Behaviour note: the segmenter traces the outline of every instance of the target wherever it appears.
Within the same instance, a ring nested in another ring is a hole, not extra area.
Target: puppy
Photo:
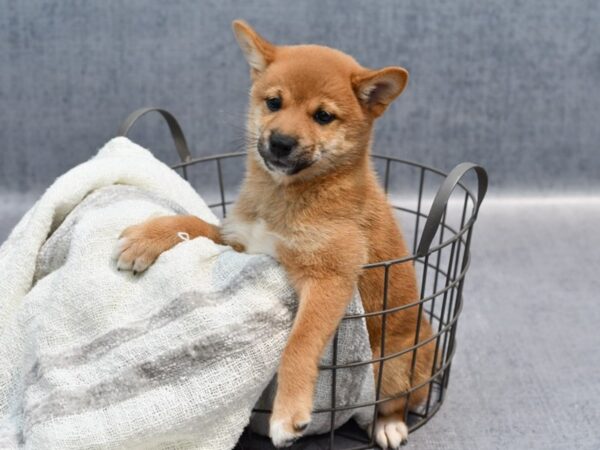
[[[177,232],[187,232],[191,238],[203,236],[243,252],[272,254],[285,268],[299,296],[299,308],[278,371],[277,391],[270,423],[270,435],[275,447],[288,446],[303,433],[310,421],[319,361],[325,346],[334,333],[357,285],[367,312],[381,310],[384,291],[384,269],[360,270],[363,264],[407,256],[408,251],[385,195],[378,183],[370,158],[370,146],[374,122],[406,87],[408,72],[399,66],[373,70],[362,67],[351,57],[337,50],[317,45],[275,46],[263,38],[244,22],[234,21],[233,30],[249,65],[252,81],[247,126],[248,143],[245,179],[233,211],[220,228],[190,216],[158,217],[128,228],[121,235],[118,268],[142,273],[161,254],[180,242]],[[413,351],[386,361],[383,366],[381,398],[396,395],[424,382],[430,376],[434,351],[432,342],[417,351],[414,372],[411,377]],[[374,428],[376,441],[383,448],[396,448],[406,441],[408,430],[403,420],[405,408],[420,404],[428,394],[425,386],[413,391],[409,397],[402,396],[380,404],[379,415]],[[417,323],[421,320],[419,340],[431,337],[430,324],[419,315],[417,307],[411,307],[387,316],[386,355],[414,346]],[[388,277],[388,308],[404,305],[420,299],[412,262],[390,266]],[[373,355],[380,356],[381,316],[372,316],[367,323]],[[374,364],[375,378],[379,375],[379,364]]]

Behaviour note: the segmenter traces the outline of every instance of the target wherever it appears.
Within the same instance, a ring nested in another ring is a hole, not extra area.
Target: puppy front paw
[[[274,446],[278,448],[291,446],[295,441],[303,435],[311,421],[311,407],[293,412],[289,409],[284,413],[279,414],[275,407],[270,421],[270,429],[269,434]]]
[[[159,218],[147,221],[140,224],[128,227],[122,232],[113,254],[113,259],[117,260],[117,270],[128,270],[132,271],[134,275],[144,271],[154,263],[160,254],[170,249],[180,241],[177,237],[177,233],[163,226]]]

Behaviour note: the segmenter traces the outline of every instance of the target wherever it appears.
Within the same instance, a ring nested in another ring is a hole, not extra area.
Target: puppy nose
[[[273,132],[270,137],[269,141],[269,145],[270,151],[273,155],[279,158],[288,156],[292,152],[293,148],[297,145],[297,139],[291,136],[282,134],[278,132]]]

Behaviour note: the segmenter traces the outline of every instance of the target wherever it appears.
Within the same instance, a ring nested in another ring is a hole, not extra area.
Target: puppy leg
[[[135,274],[143,271],[153,264],[160,254],[170,249],[182,241],[181,233],[185,233],[192,239],[201,236],[207,237],[219,244],[225,244],[221,236],[219,227],[208,223],[199,218],[192,216],[164,216],[148,220],[140,224],[128,227],[122,232],[115,251],[115,259],[117,259],[117,266],[119,270],[132,270]]]
[[[353,291],[354,280],[334,276],[321,279],[306,279],[296,284],[300,300],[298,312],[278,370],[277,390],[270,422],[270,436],[275,446],[280,447],[291,445],[301,435],[310,422],[315,384],[318,374],[318,365],[325,346],[333,334],[344,313]]]

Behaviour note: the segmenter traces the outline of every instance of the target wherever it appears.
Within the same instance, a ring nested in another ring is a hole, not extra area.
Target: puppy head
[[[366,69],[349,56],[335,49],[313,45],[275,46],[263,38],[244,22],[236,20],[233,24],[234,32],[251,70],[252,85],[248,118],[248,134],[250,138],[250,148],[263,170],[268,171],[276,181],[289,182],[331,172],[358,163],[368,150],[373,122],[403,90],[408,80],[408,71],[399,67],[389,67],[377,70]]]

